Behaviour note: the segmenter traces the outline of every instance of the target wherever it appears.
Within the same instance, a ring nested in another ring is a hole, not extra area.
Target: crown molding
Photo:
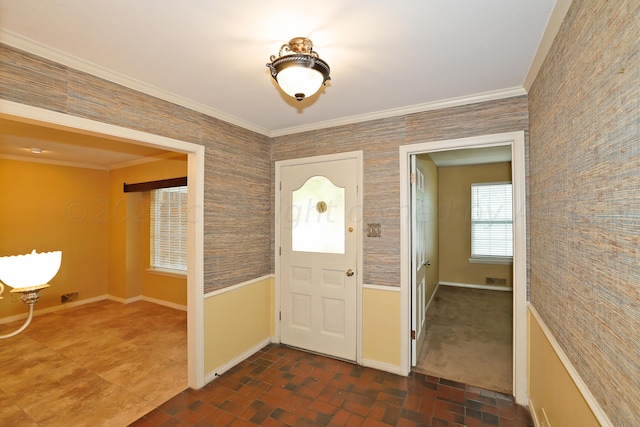
[[[487,92],[461,97],[453,98],[359,115],[351,116],[271,131],[204,105],[100,66],[7,30],[0,29],[0,42],[13,47],[44,58],[140,92],[147,94],[227,122],[268,137],[275,137],[357,123],[465,105],[525,95],[528,93],[524,87],[516,87]]]
[[[270,136],[269,130],[243,120],[207,106],[164,90],[82,59],[10,31],[0,29],[0,42],[13,47],[75,69],[140,92],[181,106],[207,115],[255,132],[266,136]]]
[[[538,74],[555,38],[573,0],[557,0],[548,22],[526,78],[523,86],[527,92],[529,92]]]
[[[31,157],[14,155],[0,154],[0,159],[33,163],[49,164],[53,165],[71,167],[90,169],[107,171],[110,169],[104,166],[86,163],[74,162],[40,158],[36,159]]]
[[[490,101],[526,95],[527,93],[523,87],[515,87],[511,88],[487,92],[461,97],[453,98],[399,108],[380,111],[361,115],[357,115],[300,126],[287,128],[271,132],[271,137],[275,137],[333,127],[358,123],[374,120],[389,118],[423,112]]]
[[[139,165],[173,158],[186,155],[182,153],[169,152],[169,153],[149,157],[145,157],[126,161],[109,165],[100,165],[91,163],[75,162],[35,157],[6,154],[0,154],[0,159],[33,163],[49,164],[53,165],[71,167],[109,171],[117,169]]]

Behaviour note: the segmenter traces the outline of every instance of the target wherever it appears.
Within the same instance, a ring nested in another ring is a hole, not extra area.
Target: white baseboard
[[[205,375],[205,384],[206,384],[214,380],[216,377],[221,375],[225,372],[230,369],[234,366],[248,358],[272,342],[272,338],[270,337],[260,342],[245,352],[239,355],[233,359],[210,372]]]
[[[106,295],[95,297],[66,303],[50,307],[39,309],[34,310],[34,317],[37,316],[62,310],[108,299]],[[26,319],[28,315],[28,308],[25,304],[25,313],[17,315],[5,317],[0,320],[0,324],[10,323],[16,321]],[[37,304],[34,306],[37,307]]]
[[[141,300],[170,308],[179,310],[187,312],[187,306],[171,302],[153,298],[142,296]]]
[[[125,304],[127,304],[138,301],[142,300],[142,296],[138,296],[131,298],[126,299],[108,294],[107,297],[108,300]]]
[[[427,313],[431,305],[434,300],[436,293],[440,285],[440,283],[437,283],[435,288],[428,302],[425,307],[425,313]]]
[[[101,296],[74,301],[38,310],[34,310],[34,317],[36,316],[76,307],[88,304],[105,300],[115,301],[120,303],[127,304],[138,301],[145,301],[183,311],[187,311],[187,306],[144,296],[139,296],[132,298],[125,299],[107,294]],[[28,309],[25,305],[25,313],[17,315],[6,317],[0,319],[0,324],[10,323],[16,321],[26,319],[28,315]]]
[[[534,317],[540,328],[571,378],[577,387],[585,401],[602,427],[613,427],[612,423],[593,395],[588,387],[577,371],[560,345],[555,338],[533,305],[529,302],[528,308],[533,317]],[[529,403],[532,414],[535,412],[530,398]]]
[[[400,292],[401,290],[399,286],[380,285],[368,284],[363,284],[362,288],[365,289],[369,289],[387,291],[396,292]]]
[[[537,417],[536,411],[535,410],[535,406],[532,401],[530,397],[528,397],[528,407],[530,414],[532,418],[534,427],[541,427],[541,425]]]
[[[401,367],[399,366],[389,364],[377,361],[365,359],[361,359],[361,364],[362,366],[379,370],[402,376],[407,376],[402,371]]]
[[[139,301],[144,301],[171,308],[176,309],[183,311],[187,311],[187,306],[167,301],[149,297],[141,295],[131,298],[126,299],[118,297],[111,295],[107,295],[106,299],[120,303],[127,304]]]
[[[475,289],[490,290],[502,291],[513,292],[513,287],[499,286],[484,285],[472,284],[467,284],[454,282],[440,281],[437,285],[442,285],[456,287],[471,288]]]

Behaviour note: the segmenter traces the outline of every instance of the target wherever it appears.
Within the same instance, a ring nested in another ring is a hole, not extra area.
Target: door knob
[[[346,276],[348,277],[352,277],[355,273],[352,269],[348,269],[346,272]]]

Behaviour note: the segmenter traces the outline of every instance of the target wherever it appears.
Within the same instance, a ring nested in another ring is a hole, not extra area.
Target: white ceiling
[[[557,0],[326,0],[322,2],[300,2],[252,0],[219,1],[209,0],[112,0],[0,0],[0,41],[167,100],[183,105],[266,135],[271,136],[485,100],[525,94],[528,77],[535,66],[536,55]],[[307,36],[313,41],[315,51],[331,66],[331,80],[320,93],[300,102],[286,96],[277,88],[265,65],[282,44],[296,36]]]
[[[461,149],[428,153],[428,155],[438,167],[444,167],[466,165],[483,164],[503,162],[510,162],[512,159],[510,145],[468,149]]]
[[[0,158],[38,162],[106,170],[127,166],[157,159],[165,159],[175,155],[164,150],[148,146],[93,135],[46,127],[0,118]],[[39,149],[40,153],[34,153],[31,149]]]

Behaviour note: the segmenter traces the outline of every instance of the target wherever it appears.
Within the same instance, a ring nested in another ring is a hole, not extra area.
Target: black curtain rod
[[[130,184],[124,183],[123,188],[125,193],[130,192],[138,192],[154,190],[164,188],[176,187],[183,186],[187,186],[187,176],[183,177],[174,178],[138,183]]]

